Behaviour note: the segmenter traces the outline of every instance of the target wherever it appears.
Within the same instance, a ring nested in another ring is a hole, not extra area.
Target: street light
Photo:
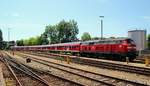
[[[8,28],[8,43],[10,40],[10,28]]]
[[[103,20],[104,16],[99,16],[101,20],[101,41],[103,38]]]
[[[10,29],[12,28],[8,28],[8,43],[7,45],[9,48],[10,44]]]

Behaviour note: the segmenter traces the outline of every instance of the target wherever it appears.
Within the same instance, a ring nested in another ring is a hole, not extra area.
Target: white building
[[[132,41],[133,39],[137,47],[137,50],[142,50],[146,49],[146,30],[130,30],[132,31],[128,31],[128,37],[132,39]]]

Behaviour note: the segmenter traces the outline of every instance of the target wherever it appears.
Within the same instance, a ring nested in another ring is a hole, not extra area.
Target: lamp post
[[[8,45],[7,45],[9,48],[10,44],[10,28],[8,28]]]
[[[8,28],[8,43],[10,40],[10,28]]]
[[[103,38],[103,20],[104,16],[99,16],[101,20],[101,41]]]

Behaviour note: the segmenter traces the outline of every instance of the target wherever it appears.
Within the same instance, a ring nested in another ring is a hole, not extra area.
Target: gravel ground
[[[16,81],[15,81],[13,77],[12,79],[12,74],[11,73],[8,69],[3,62],[0,61],[1,66],[2,68],[2,72],[4,80],[5,85],[8,86],[16,86]]]
[[[71,74],[67,72],[62,71],[57,69],[51,68],[48,66],[46,66],[42,64],[32,61],[31,63],[27,63],[26,65],[30,66],[30,67],[44,71],[47,71],[51,73],[52,74],[60,76],[68,79],[82,83],[85,85],[90,86],[102,86],[102,84],[97,82],[92,81],[87,79],[85,79],[79,76],[72,74]],[[18,60],[23,63],[26,63],[26,60],[23,58],[21,58],[17,56],[18,57],[15,56],[17,59]],[[66,82],[64,83],[62,83],[60,84],[62,85],[65,86],[68,85],[67,86],[71,86],[66,84]],[[60,81],[61,80],[57,80],[56,82],[55,80],[56,84],[60,83]],[[49,84],[53,83],[55,82],[52,82]],[[61,86],[59,85],[57,85],[55,86]],[[66,85],[64,85],[62,84],[64,84]]]
[[[52,74],[55,74],[60,75],[65,77],[66,75],[67,74],[62,74],[60,73],[61,71],[58,72],[58,70],[53,69],[49,67],[38,63],[33,61],[30,63],[26,63],[26,62],[26,59],[21,58],[17,56],[15,56],[17,60],[21,62],[21,63],[25,63],[29,66],[33,68],[38,69],[44,71],[46,71]],[[49,85],[52,86],[79,86],[70,82],[65,81],[58,78],[50,75],[49,74],[45,74],[40,77],[44,78],[48,83],[49,81]],[[24,84],[26,85],[24,86],[32,86],[30,85],[28,85],[31,80],[30,79],[26,79]],[[73,78],[73,75],[68,75],[68,76]],[[37,86],[37,85],[31,85],[33,86]],[[37,84],[39,85],[38,86],[43,86],[41,85]],[[34,82],[32,83],[34,84]],[[91,84],[90,86],[92,86]]]
[[[102,74],[111,76],[119,78],[121,78],[129,80],[143,83],[148,83],[146,84],[150,85],[150,77],[148,76],[138,74],[130,73],[119,71],[116,70],[115,72],[115,70],[103,69],[95,67],[85,65],[75,64],[76,63],[67,64],[66,62],[62,61],[62,62],[57,60],[46,58],[43,57],[42,59],[49,61],[51,61],[59,63],[66,65],[71,66],[78,68],[79,68],[90,71]],[[33,56],[39,58],[41,57],[35,56]]]
[[[16,70],[13,72],[15,72],[17,77],[23,86],[37,86],[38,83],[38,86],[45,86],[43,84],[32,78],[27,76],[24,74],[23,74],[20,72]],[[6,66],[5,64],[0,61],[1,66],[2,68],[2,72],[5,85],[4,83],[4,85],[0,85],[1,86],[17,86],[16,80],[13,78],[13,76],[9,70]]]
[[[0,61],[0,86],[5,86],[5,81],[3,76],[2,67],[2,63]]]
[[[133,66],[145,68],[150,68],[150,64],[149,66],[147,66],[144,64],[139,63],[135,63],[129,62],[128,64],[125,62],[117,61],[107,60],[101,59],[91,58],[83,57],[79,57],[77,58],[87,59],[99,61],[106,62],[115,63],[120,64]],[[142,58],[145,59],[145,57],[150,56],[150,54]],[[73,56],[71,57],[75,57],[77,56]]]

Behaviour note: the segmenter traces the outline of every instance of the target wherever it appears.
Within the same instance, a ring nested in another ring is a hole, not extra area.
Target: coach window
[[[75,46],[75,49],[77,49],[77,46]]]
[[[95,42],[90,42],[89,45],[93,45],[94,43]]]
[[[87,47],[85,47],[85,50],[87,50]]]
[[[74,46],[74,49],[76,49],[76,46]]]
[[[75,46],[77,47],[78,50],[79,48],[79,46]]]
[[[72,49],[75,49],[75,46],[72,46]]]
[[[77,47],[78,46],[74,46],[76,50]]]
[[[69,49],[72,49],[71,45],[70,47],[69,45]]]
[[[69,46],[70,49],[72,49],[72,46]]]
[[[76,46],[76,50],[78,47],[79,46]]]
[[[91,47],[89,47],[89,50],[91,50]]]
[[[76,50],[76,48],[78,47],[74,46]]]

